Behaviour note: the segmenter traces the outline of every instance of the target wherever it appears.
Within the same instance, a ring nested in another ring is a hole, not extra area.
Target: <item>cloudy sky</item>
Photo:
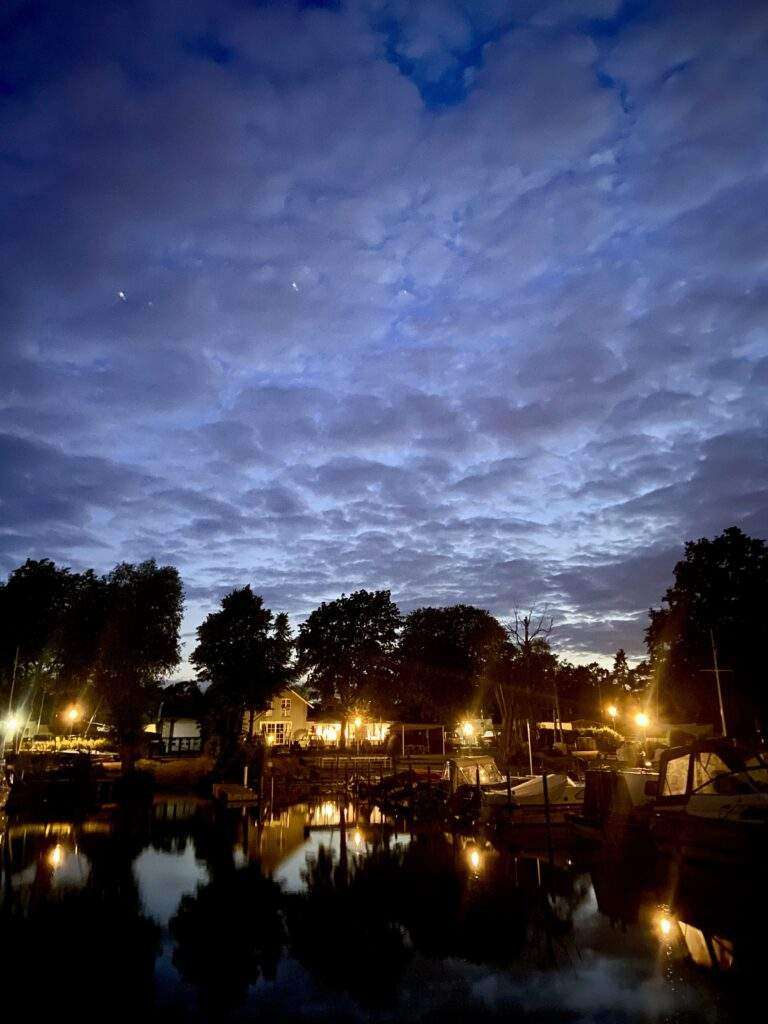
[[[188,633],[227,589],[250,581],[272,607],[300,617],[320,601],[361,586],[390,588],[402,608],[467,600],[505,616],[514,605],[547,604],[557,620],[557,644],[579,660],[625,648],[639,655],[648,606],[659,601],[686,538],[713,534],[734,523],[757,536],[768,536],[768,129],[768,8],[763,0],[632,0],[355,0],[328,4],[221,0],[5,0],[0,27],[0,573],[33,556],[102,569],[152,556],[178,566],[186,583]]]

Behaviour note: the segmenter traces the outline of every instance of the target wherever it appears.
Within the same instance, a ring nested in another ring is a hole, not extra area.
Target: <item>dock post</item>
[[[548,780],[546,770],[542,775],[546,829],[548,854],[550,863],[553,863],[553,852],[551,831],[550,812],[548,785]]]
[[[507,802],[507,808],[510,813],[511,811],[512,805],[511,778],[509,765],[507,765],[506,774]]]

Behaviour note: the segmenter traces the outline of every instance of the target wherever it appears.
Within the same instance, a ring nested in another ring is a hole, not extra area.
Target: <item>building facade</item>
[[[262,735],[267,743],[277,745],[288,744],[307,732],[307,715],[310,708],[310,703],[295,690],[287,688],[277,694],[266,709],[246,709],[243,719],[243,737],[250,738]]]

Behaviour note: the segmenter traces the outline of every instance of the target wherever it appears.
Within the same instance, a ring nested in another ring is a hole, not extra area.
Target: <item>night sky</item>
[[[196,0],[4,2],[0,22],[0,574],[32,555],[97,570],[150,557],[179,566],[187,592],[186,636],[229,588],[250,582],[272,608],[300,618],[321,601],[362,586],[390,588],[401,608],[466,601],[506,616],[514,605],[549,604],[557,645],[576,660],[642,650],[647,607],[659,602],[685,541],[736,524],[755,536],[768,537],[768,4],[763,0],[627,3],[605,0],[361,0],[332,4]]]

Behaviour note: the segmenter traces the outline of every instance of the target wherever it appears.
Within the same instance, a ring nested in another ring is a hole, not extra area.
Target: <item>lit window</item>
[[[281,711],[285,714],[289,714],[291,711],[291,703],[292,703],[290,698],[281,698]]]

